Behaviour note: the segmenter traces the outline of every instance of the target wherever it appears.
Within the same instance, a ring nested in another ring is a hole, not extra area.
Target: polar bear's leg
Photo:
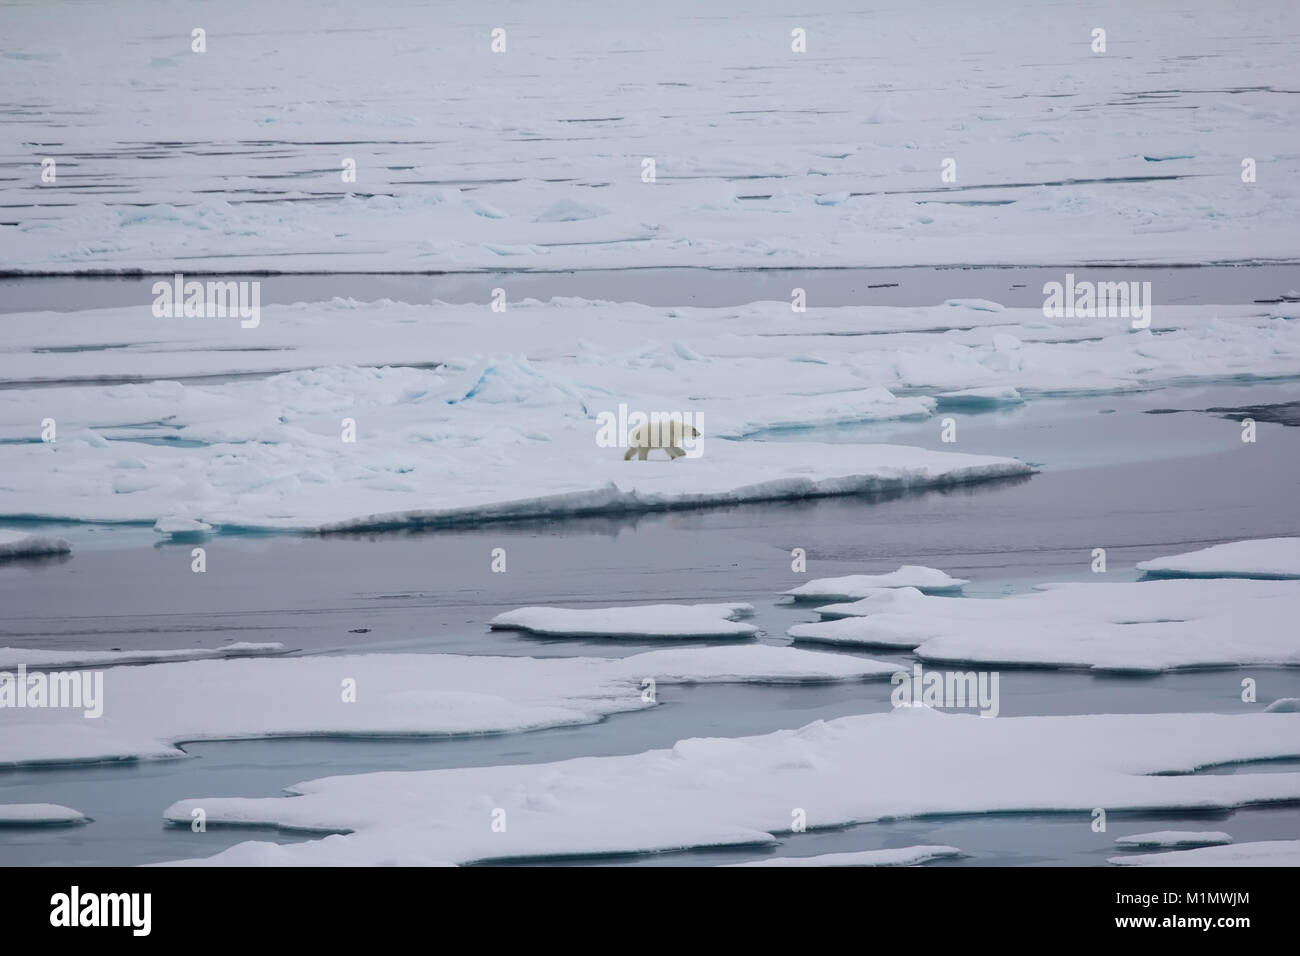
[[[666,449],[672,461],[679,457],[685,456],[685,451],[680,448],[675,446],[672,446]]]
[[[643,445],[637,450],[638,454],[638,460],[643,461],[647,460],[650,449],[650,445]]]
[[[638,450],[634,447],[629,447],[624,456],[624,461],[631,460]]]

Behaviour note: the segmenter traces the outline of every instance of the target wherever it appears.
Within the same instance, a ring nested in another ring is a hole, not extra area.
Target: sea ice
[[[910,847],[836,853],[804,857],[774,857],[753,861],[726,865],[734,867],[866,867],[889,866],[916,866],[936,860],[957,857],[963,855],[956,847],[920,845]]]
[[[1118,846],[1129,849],[1158,848],[1156,847],[1173,848],[1224,845],[1234,842],[1229,834],[1219,831],[1174,831],[1170,830],[1138,834],[1115,838]]]
[[[1224,762],[1296,756],[1300,751],[1300,716],[1274,714],[1095,715],[985,719],[924,709],[900,709],[889,713],[846,717],[756,737],[684,739],[671,748],[630,755],[581,758],[551,763],[337,776],[295,784],[285,797],[187,799],[166,808],[164,819],[188,826],[194,809],[203,808],[208,824],[262,825],[334,833],[325,839],[285,845],[248,841],[195,863],[226,865],[411,865],[564,854],[608,854],[725,845],[767,845],[799,824],[801,811],[809,827],[838,826],[921,815],[1052,811],[1075,816],[1086,825],[1094,807],[1133,809],[1227,808],[1300,798],[1299,773],[1196,774],[1189,771]],[[942,755],[918,761],[917,754]]]
[[[870,597],[882,588],[914,588],[925,593],[936,593],[957,591],[970,581],[954,578],[942,571],[922,566],[902,566],[897,571],[873,575],[853,575],[813,580],[783,593],[801,600],[853,601]]]
[[[10,530],[0,529],[0,559],[28,557],[70,553],[72,549],[70,542],[63,538],[54,536],[36,535]]]
[[[1246,540],[1217,545],[1195,551],[1139,562],[1137,568],[1152,577],[1229,577],[1271,579],[1287,579],[1300,578],[1300,537],[1280,537],[1276,538]]]
[[[1295,639],[1294,622],[1300,614],[1300,584],[1288,581],[1216,580],[1046,584],[1034,592],[997,598],[946,598],[919,594],[873,595],[859,605],[834,605],[817,610],[827,615],[863,615],[796,626],[789,631],[794,638],[844,644],[914,648],[919,659],[936,662],[1078,667],[1120,671],[1151,672],[1181,668],[1300,664],[1300,644]]]
[[[468,656],[437,654],[386,654],[185,661],[108,669],[103,674],[103,719],[84,719],[81,711],[67,708],[14,708],[3,711],[6,733],[0,736],[0,765],[182,757],[175,744],[189,740],[257,738],[281,736],[419,736],[510,732],[593,722],[614,714],[655,706],[649,683],[772,682],[887,679],[897,666],[859,658],[755,644],[695,649],[674,648],[621,658],[547,658]]]
[[[0,827],[71,825],[87,823],[91,819],[79,811],[62,805],[46,803],[36,804],[0,804]]]
[[[1215,846],[1148,854],[1135,854],[1109,858],[1108,862],[1121,866],[1196,867],[1222,866],[1227,867],[1253,866],[1286,867],[1300,866],[1300,840],[1264,841],[1237,844],[1228,846]]]
[[[734,620],[754,612],[751,604],[724,604],[681,605],[665,604],[576,610],[552,607],[527,607],[497,615],[489,623],[490,628],[519,630],[542,636],[563,637],[654,638],[748,638],[760,633],[758,627]]]
[[[0,647],[0,670],[12,670],[23,665],[27,670],[95,667],[215,658],[264,656],[285,653],[285,645],[278,642],[258,643],[234,642],[215,648],[195,648],[159,650],[97,651],[65,651],[29,648]]]

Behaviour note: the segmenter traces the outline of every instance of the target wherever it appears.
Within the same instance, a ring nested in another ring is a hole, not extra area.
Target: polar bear
[[[641,462],[647,460],[649,452],[656,448],[664,448],[672,461],[687,454],[680,446],[684,438],[699,438],[701,433],[693,426],[676,419],[666,420],[655,420],[639,425],[630,432],[628,449],[624,456],[624,460],[630,460],[635,454]]]

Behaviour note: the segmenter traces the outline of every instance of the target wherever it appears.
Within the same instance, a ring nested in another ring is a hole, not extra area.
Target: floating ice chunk
[[[0,670],[12,670],[21,665],[29,669],[43,669],[122,665],[217,658],[267,656],[285,653],[285,646],[278,642],[258,643],[236,642],[211,649],[200,648],[160,650],[98,651],[64,651],[5,647],[0,649]]]
[[[1145,848],[1173,848],[1224,845],[1233,843],[1232,837],[1228,834],[1220,831],[1180,831],[1166,830],[1119,837],[1115,841],[1119,847],[1140,849]]]
[[[81,812],[65,806],[47,803],[36,804],[0,804],[0,827],[45,826],[76,825],[90,822],[90,818]]]
[[[1200,550],[1139,562],[1136,567],[1152,577],[1226,577],[1272,579],[1289,579],[1300,578],[1300,537],[1280,537],[1274,538],[1245,540],[1217,545]]]
[[[897,607],[867,608],[860,630],[803,625],[801,635],[828,633],[839,643],[850,643],[856,632],[862,643],[915,648],[919,658],[934,662],[1032,665],[1052,667],[1079,667],[1118,671],[1151,672],[1181,668],[1300,664],[1300,643],[1295,640],[1295,621],[1300,618],[1300,582],[1206,579],[1108,583],[1049,584],[1032,593],[996,598],[953,598],[913,595],[898,601]]]
[[[183,757],[174,744],[190,740],[309,736],[444,735],[509,732],[581,724],[656,705],[644,692],[646,679],[659,683],[776,682],[887,679],[895,665],[852,657],[758,644],[699,649],[677,648],[620,658],[547,658],[467,656],[435,654],[355,655],[188,661],[106,669],[103,675],[103,719],[85,719],[78,708],[6,708],[4,734],[0,735],[0,765]]]
[[[64,538],[52,536],[30,534],[11,530],[0,529],[0,560],[6,559],[71,553],[72,548],[71,543]]]
[[[690,847],[771,843],[791,826],[791,807],[805,807],[808,793],[818,794],[808,813],[809,826],[849,825],[928,814],[1059,811],[1084,820],[1097,804],[1112,809],[1212,809],[1300,798],[1300,773],[1169,774],[1215,763],[1295,755],[1300,737],[1300,716],[1260,714],[1088,715],[986,719],[907,708],[891,713],[847,717],[740,739],[699,739],[640,754],[581,758],[551,763],[337,776],[293,785],[294,797],[207,797],[177,802],[164,811],[166,821],[189,824],[193,808],[203,807],[209,824],[262,824],[338,835],[279,847],[263,842],[243,843],[198,863],[222,865],[362,865],[380,862],[469,861],[502,858],[660,851]],[[506,832],[493,832],[488,822],[495,807],[508,815]],[[917,760],[917,753],[943,753],[943,760]]]
[[[940,570],[922,566],[902,566],[897,571],[875,575],[852,575],[840,577],[817,579],[782,593],[804,600],[850,601],[869,597],[880,588],[896,588],[911,587],[927,593],[957,591],[970,581],[952,577]]]
[[[1215,846],[1150,854],[1130,855],[1109,858],[1108,863],[1123,866],[1195,867],[1210,866],[1248,866],[1291,867],[1300,866],[1300,840],[1286,841],[1264,841],[1223,846]]]
[[[941,859],[963,856],[962,852],[954,847],[938,845],[920,845],[908,847],[828,854],[805,857],[775,857],[754,861],[726,865],[733,867],[865,867],[888,866],[914,866]]]
[[[977,409],[1009,405],[1022,404],[1024,400],[1021,394],[1016,388],[1009,386],[992,386],[939,393],[936,397],[939,409]]]
[[[497,615],[489,623],[490,628],[520,630],[543,636],[565,637],[654,638],[745,638],[754,636],[760,630],[753,625],[737,622],[735,618],[752,613],[753,605],[741,603],[724,604],[677,605],[667,604],[578,610],[553,607],[527,607]]]
[[[179,537],[191,535],[201,535],[212,530],[212,525],[197,519],[181,516],[165,516],[158,519],[155,524],[153,530],[160,534]]]

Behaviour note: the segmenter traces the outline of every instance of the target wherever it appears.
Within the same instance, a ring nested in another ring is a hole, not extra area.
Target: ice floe
[[[70,553],[72,549],[71,543],[62,537],[43,535],[36,535],[12,530],[0,529],[0,560],[16,558],[64,554]]]
[[[1223,846],[1215,846],[1148,854],[1135,854],[1109,858],[1108,862],[1121,866],[1190,867],[1235,867],[1248,866],[1289,867],[1300,866],[1300,840],[1262,841]]]
[[[1300,754],[1300,717],[1274,714],[1097,715],[984,719],[920,709],[903,709],[884,714],[847,717],[754,737],[684,739],[671,748],[632,755],[582,758],[551,763],[337,776],[293,785],[290,798],[199,797],[167,807],[164,819],[187,826],[199,807],[210,825],[262,825],[334,833],[325,839],[286,845],[251,840],[195,863],[227,865],[407,865],[535,856],[663,851],[691,847],[770,844],[797,824],[801,810],[810,829],[928,814],[1051,811],[1089,820],[1093,809],[1225,808],[1300,798],[1300,773],[1189,774],[1189,770],[1225,762]]]
[[[969,580],[955,578],[940,570],[922,566],[911,566],[905,565],[893,572],[871,575],[854,575],[816,579],[782,593],[806,601],[822,600],[835,601],[854,601],[870,597],[881,589],[900,588],[914,588],[924,593],[938,593],[959,591]]]
[[[30,669],[78,668],[193,660],[212,658],[267,656],[285,653],[285,645],[278,642],[257,643],[245,642],[234,642],[215,648],[194,648],[155,650],[97,651],[89,650],[65,651],[30,648],[0,647],[0,670],[11,670],[21,666]]]
[[[679,605],[667,604],[588,609],[568,609],[553,607],[526,607],[497,615],[489,623],[490,628],[521,630],[540,636],[563,637],[648,638],[748,638],[760,633],[756,626],[737,621],[736,618],[752,614],[754,606],[744,603]]]
[[[0,827],[49,826],[75,825],[89,822],[90,818],[81,812],[62,805],[46,803],[34,804],[0,804]]]
[[[940,859],[947,859],[962,856],[962,852],[955,847],[936,845],[920,845],[909,847],[837,853],[803,857],[773,857],[761,860],[725,865],[733,867],[866,867],[889,866],[914,866]]]
[[[180,757],[176,743],[192,740],[301,736],[380,736],[500,733],[593,722],[604,717],[654,706],[657,699],[647,683],[774,682],[886,679],[897,666],[853,657],[756,644],[698,649],[668,649],[620,658],[552,658],[465,656],[434,654],[390,654],[204,660],[107,669],[102,676],[102,719],[85,719],[80,709],[18,706],[1,711],[6,733],[0,736],[0,765]]]
[[[1231,577],[1269,579],[1287,579],[1300,578],[1300,537],[1279,537],[1264,539],[1254,539],[1217,545],[1195,551],[1144,561],[1137,564],[1138,569],[1153,577]]]
[[[920,659],[939,662],[1092,668],[1100,670],[1151,672],[1184,668],[1253,665],[1300,665],[1300,642],[1296,642],[1294,622],[1300,614],[1300,584],[1287,581],[1218,580],[1160,580],[1139,582],[1048,584],[1033,592],[997,598],[949,598],[902,592],[870,596],[856,611],[849,604],[817,609],[824,613],[865,615],[796,626],[789,631],[793,637],[830,643],[912,648]]]
[[[1179,831],[1167,830],[1132,835],[1116,838],[1115,843],[1125,849],[1164,848],[1178,848],[1223,845],[1233,843],[1232,837],[1228,834],[1220,831]]]
[[[514,302],[500,315],[480,305],[331,302],[267,307],[256,330],[207,320],[159,320],[142,308],[9,315],[0,379],[45,387],[0,389],[0,506],[6,515],[145,524],[182,531],[358,529],[715,505],[769,499],[916,489],[1026,475],[1033,469],[1013,459],[877,445],[820,442],[818,429],[927,416],[952,393],[984,396],[1090,394],[1206,378],[1292,376],[1300,364],[1300,323],[1259,306],[1170,307],[1139,333],[1106,319],[1045,320],[1039,309],[817,309],[793,315],[787,303],[759,302],[733,309],[674,308],[556,299]],[[602,447],[603,421],[620,410],[692,414],[703,435],[698,458],[624,462],[622,446]],[[58,421],[57,441],[42,441],[35,425],[47,417]],[[811,441],[756,441],[755,437],[793,429]],[[226,382],[166,380],[227,375]]]

